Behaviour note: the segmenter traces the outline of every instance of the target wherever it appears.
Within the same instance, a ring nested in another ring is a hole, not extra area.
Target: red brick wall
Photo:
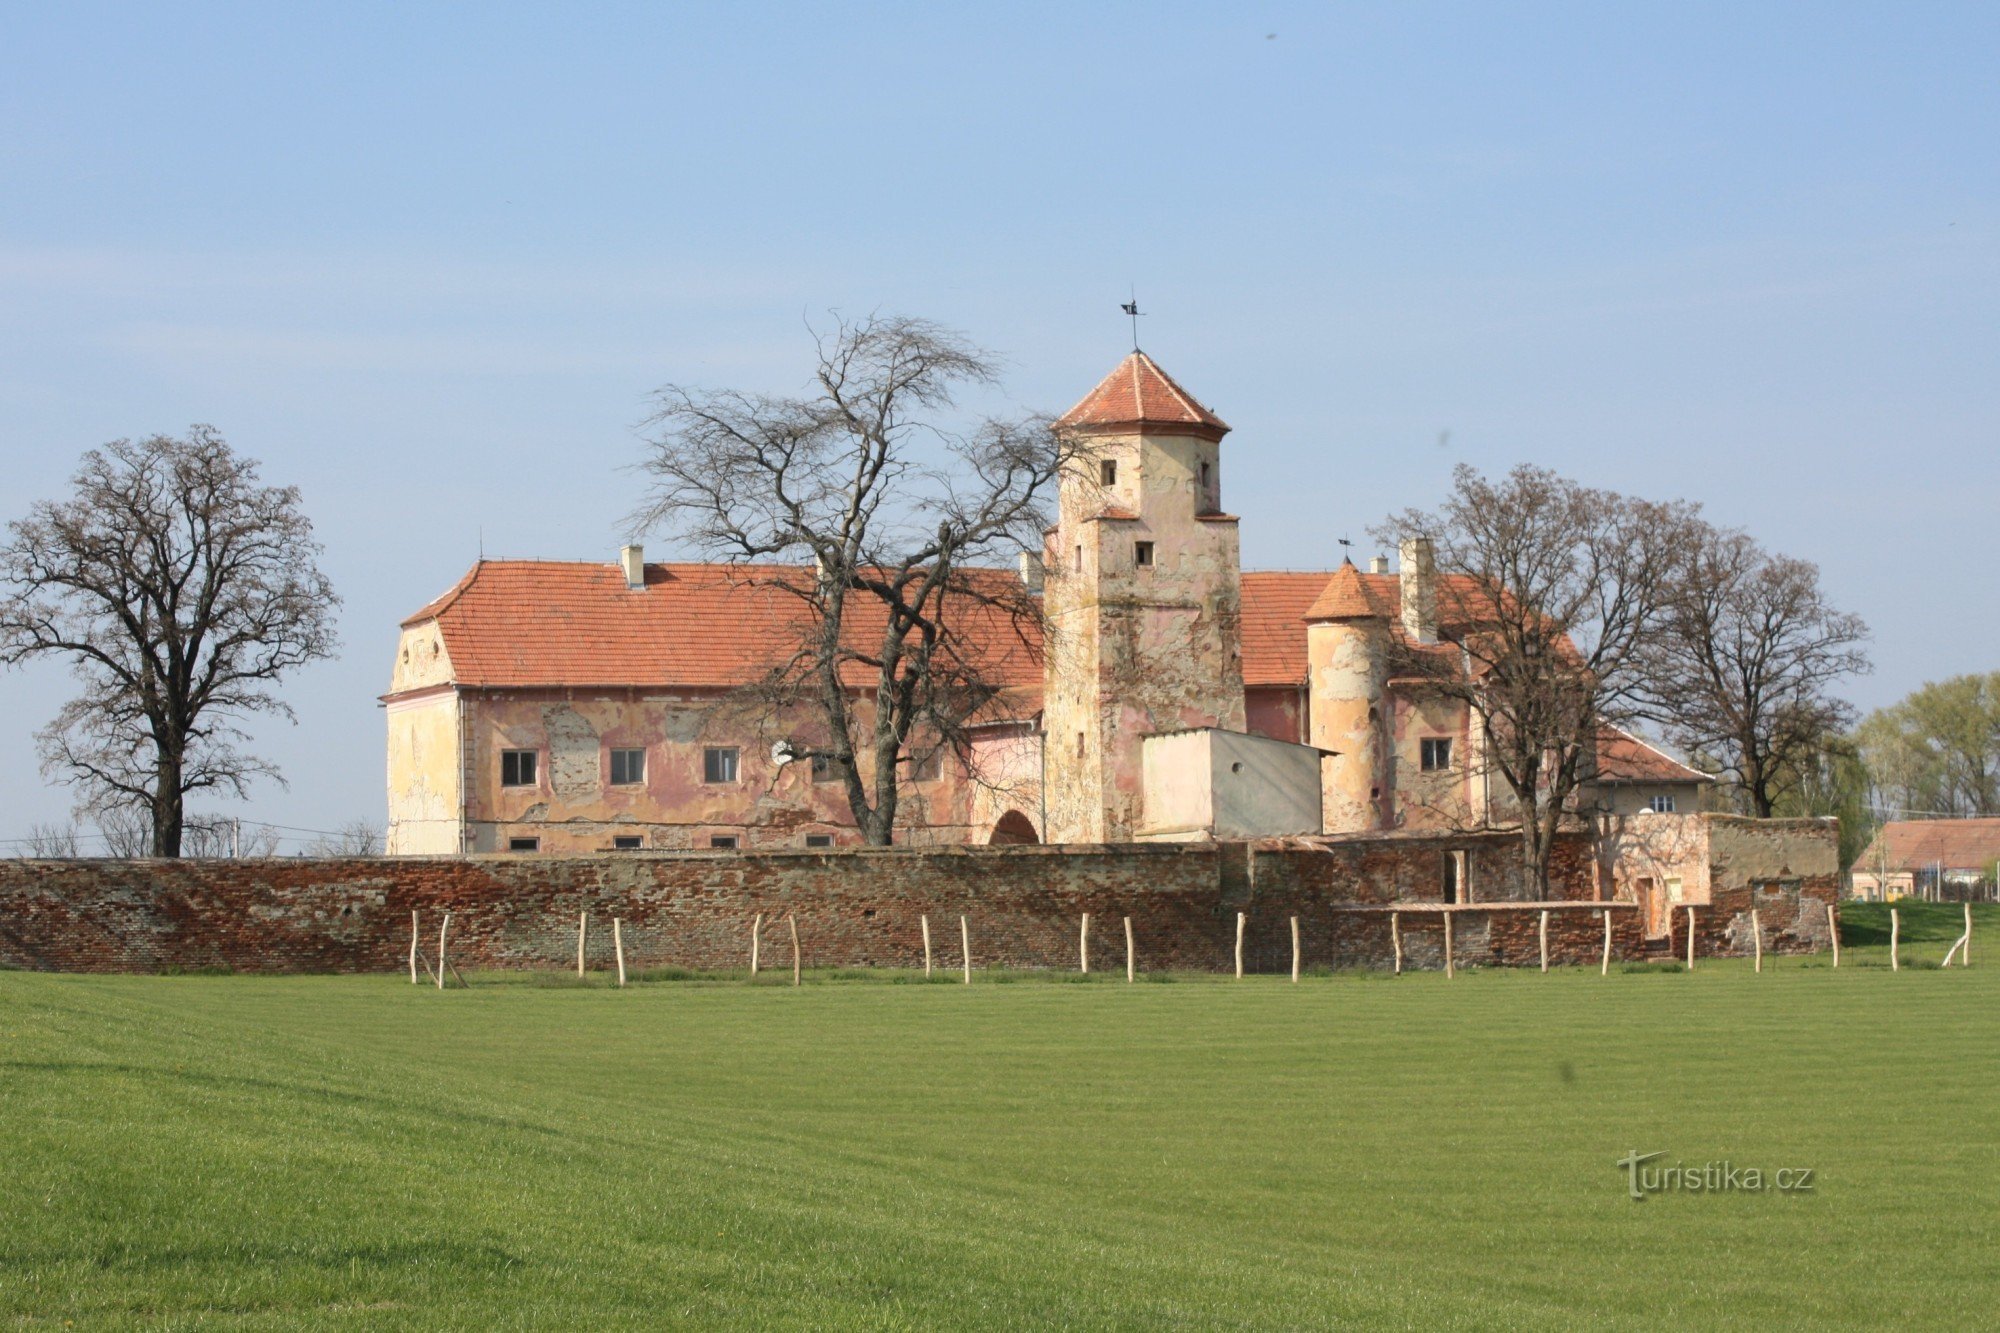
[[[1246,912],[1245,957],[1249,971],[1282,972],[1290,967],[1289,917],[1299,916],[1306,965],[1386,965],[1390,956],[1387,915],[1334,910],[1353,903],[1438,899],[1440,850],[1470,847],[1476,898],[1498,898],[1512,844],[1504,839],[1392,837],[1336,843],[1333,850],[1250,851],[1243,846],[985,847],[786,853],[239,861],[0,861],[0,966],[63,971],[155,971],[169,968],[315,972],[395,971],[406,965],[412,909],[421,913],[423,950],[434,957],[441,913],[453,912],[451,958],[462,968],[573,967],[578,912],[591,912],[591,966],[609,966],[611,917],[623,918],[628,967],[743,968],[752,921],[764,913],[766,965],[789,966],[785,914],[795,913],[807,966],[920,966],[920,916],[929,913],[938,966],[958,965],[958,915],[970,918],[974,966],[1075,967],[1079,914],[1093,913],[1093,968],[1123,968],[1122,916],[1132,917],[1141,969],[1227,970],[1232,964],[1236,912]],[[1537,912],[1459,914],[1453,953],[1462,964],[1535,962]],[[1550,948],[1557,961],[1596,961],[1603,926],[1595,909],[1553,911]],[[1441,924],[1403,914],[1407,966],[1441,965]],[[1561,897],[1588,899],[1588,855],[1581,843],[1563,851]],[[1617,955],[1640,954],[1635,911],[1614,910]]]

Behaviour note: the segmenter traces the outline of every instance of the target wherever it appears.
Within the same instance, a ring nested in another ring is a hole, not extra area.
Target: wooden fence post
[[[1892,907],[1890,911],[1892,929],[1891,938],[1891,955],[1892,971],[1899,971],[1899,943],[1900,921],[1898,909]]]
[[[794,914],[788,913],[788,923],[792,950],[793,972],[793,983],[796,988],[802,984],[802,967],[800,943]]]
[[[750,975],[753,979],[759,974],[760,964],[760,947],[762,912],[756,914],[754,919],[750,954]]]
[[[411,985],[417,984],[417,958],[419,946],[419,916],[417,910],[412,909],[412,933],[409,954],[409,976]]]
[[[1127,976],[1128,984],[1135,980],[1135,955],[1132,925],[1128,914],[1123,920],[1126,948]]]
[[[1236,979],[1241,979],[1243,975],[1243,944],[1246,918],[1246,914],[1240,911],[1236,915],[1236,929],[1234,954]]]
[[[1082,914],[1079,940],[1080,958],[1080,973],[1087,975],[1090,969],[1089,964],[1089,936],[1090,914],[1086,912]]]
[[[1826,906],[1830,939],[1832,948],[1832,966],[1837,969],[1839,965],[1839,953],[1840,947],[1838,923],[1835,905],[1829,902]]]
[[[972,981],[969,942],[969,925],[965,916],[961,914],[961,936],[963,976],[964,984],[969,985]]]
[[[1753,908],[1751,912],[1751,922],[1753,930],[1754,972],[1761,973],[1762,950],[1761,945],[1761,926],[1758,911]]]
[[[437,985],[440,990],[445,989],[445,976],[446,942],[451,913],[445,912],[440,928],[439,945],[440,956],[437,972]]]
[[[1549,913],[1547,909],[1541,909],[1539,919],[1539,937],[1540,971],[1545,974],[1548,969],[1548,935]]]
[[[1960,966],[1969,966],[1969,943],[1972,924],[1969,900],[1964,905],[1964,932],[1948,951],[1942,967],[1950,967],[1953,956],[1960,956],[1963,949]]]
[[[626,984],[626,973],[625,960],[622,945],[622,920],[614,917],[614,947],[617,965],[618,984],[622,989]]]
[[[588,912],[580,912],[578,933],[577,956],[577,973],[580,979],[586,975],[586,945]]]
[[[1694,970],[1695,958],[1695,912],[1693,906],[1687,906],[1686,911],[1687,932],[1686,951],[1686,965],[1688,972]]]
[[[1448,979],[1455,975],[1453,956],[1453,913],[1447,908],[1442,914],[1444,926],[1444,944],[1445,973]]]
[[[1399,913],[1392,910],[1390,917],[1392,944],[1394,955],[1394,974],[1400,974],[1403,966],[1403,955],[1400,941],[1399,918]]]
[[[931,934],[928,922],[928,917],[926,913],[921,917],[922,937],[924,956],[924,972],[927,980],[931,978],[933,970]]]
[[[1601,976],[1608,976],[1608,968],[1611,957],[1613,937],[1613,925],[1611,911],[1607,908],[1601,912],[1604,927],[1601,969]]]
[[[1291,981],[1296,984],[1300,979],[1301,951],[1299,925],[1297,916],[1293,915],[1290,919],[1292,944],[1292,958]]]

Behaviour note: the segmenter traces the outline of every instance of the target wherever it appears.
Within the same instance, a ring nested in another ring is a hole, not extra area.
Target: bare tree
[[[1749,813],[1768,819],[1781,800],[1818,776],[1828,740],[1853,724],[1853,708],[1827,693],[1836,681],[1871,670],[1861,646],[1869,633],[1859,617],[1833,609],[1820,588],[1817,566],[1767,551],[1745,533],[1695,524],[1667,602],[1661,630],[1645,643],[1647,712],[1664,726],[1671,741],[1707,756],[1740,788]]]
[[[792,753],[831,766],[866,843],[891,842],[911,747],[965,751],[968,727],[996,694],[985,667],[993,621],[1026,620],[1039,610],[1019,581],[980,577],[979,568],[1039,550],[1049,497],[1073,448],[1047,419],[981,420],[958,427],[949,419],[958,390],[995,382],[994,360],[953,332],[918,319],[873,317],[815,336],[814,390],[806,397],[780,397],[670,385],[658,391],[645,468],[654,484],[634,527],[665,526],[707,556],[740,565],[742,579],[778,590],[798,608],[788,651],[751,693],[766,715],[808,714],[812,733]]]
[[[1415,533],[1432,538],[1441,585],[1436,614],[1445,646],[1402,643],[1391,673],[1420,678],[1428,689],[1463,702],[1475,723],[1486,772],[1499,777],[1517,809],[1523,862],[1533,882],[1546,893],[1550,852],[1563,818],[1573,815],[1577,788],[1590,776],[1599,726],[1631,714],[1644,679],[1642,647],[1661,622],[1677,568],[1675,555],[1698,511],[1686,502],[1653,503],[1586,486],[1525,464],[1497,481],[1460,464],[1449,499],[1436,511],[1406,510],[1376,531],[1389,540]]]
[[[20,855],[32,858],[57,859],[73,859],[79,856],[80,835],[74,824],[38,823],[30,827],[26,839],[22,842]]]
[[[151,847],[152,827],[150,817],[146,812],[130,807],[107,807],[96,812],[96,824],[104,846],[104,856],[125,859],[147,856]]]
[[[334,651],[333,615],[339,601],[314,563],[319,551],[295,488],[259,486],[257,463],[237,456],[211,427],[197,425],[184,440],[160,435],[137,442],[119,440],[85,454],[67,500],[36,502],[0,554],[0,663],[52,656],[69,660],[84,688],[39,735],[44,771],[79,788],[85,810],[144,810],[152,855],[181,854],[186,794],[214,788],[240,796],[255,776],[280,777],[270,764],[237,748],[251,714],[293,715],[270,687],[289,670]]]
[[[354,819],[343,824],[331,834],[323,835],[306,846],[306,855],[320,857],[373,857],[381,854],[383,842],[381,829],[364,819]]]

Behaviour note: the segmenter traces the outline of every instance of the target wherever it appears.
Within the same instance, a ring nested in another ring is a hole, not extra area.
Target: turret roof
[[[1303,618],[1308,621],[1347,619],[1389,619],[1395,612],[1362,575],[1352,561],[1345,561],[1328,580]]]
[[[1134,350],[1087,395],[1059,419],[1059,426],[1091,428],[1132,427],[1176,427],[1187,433],[1218,439],[1231,428],[1180,386],[1145,353]]]

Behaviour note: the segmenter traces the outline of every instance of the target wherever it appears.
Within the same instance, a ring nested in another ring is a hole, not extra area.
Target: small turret
[[[1387,751],[1383,715],[1390,613],[1367,579],[1351,562],[1343,561],[1305,616],[1308,660],[1308,736],[1310,744],[1331,752],[1322,762],[1322,809],[1325,833],[1368,831],[1383,826],[1384,771]]]

